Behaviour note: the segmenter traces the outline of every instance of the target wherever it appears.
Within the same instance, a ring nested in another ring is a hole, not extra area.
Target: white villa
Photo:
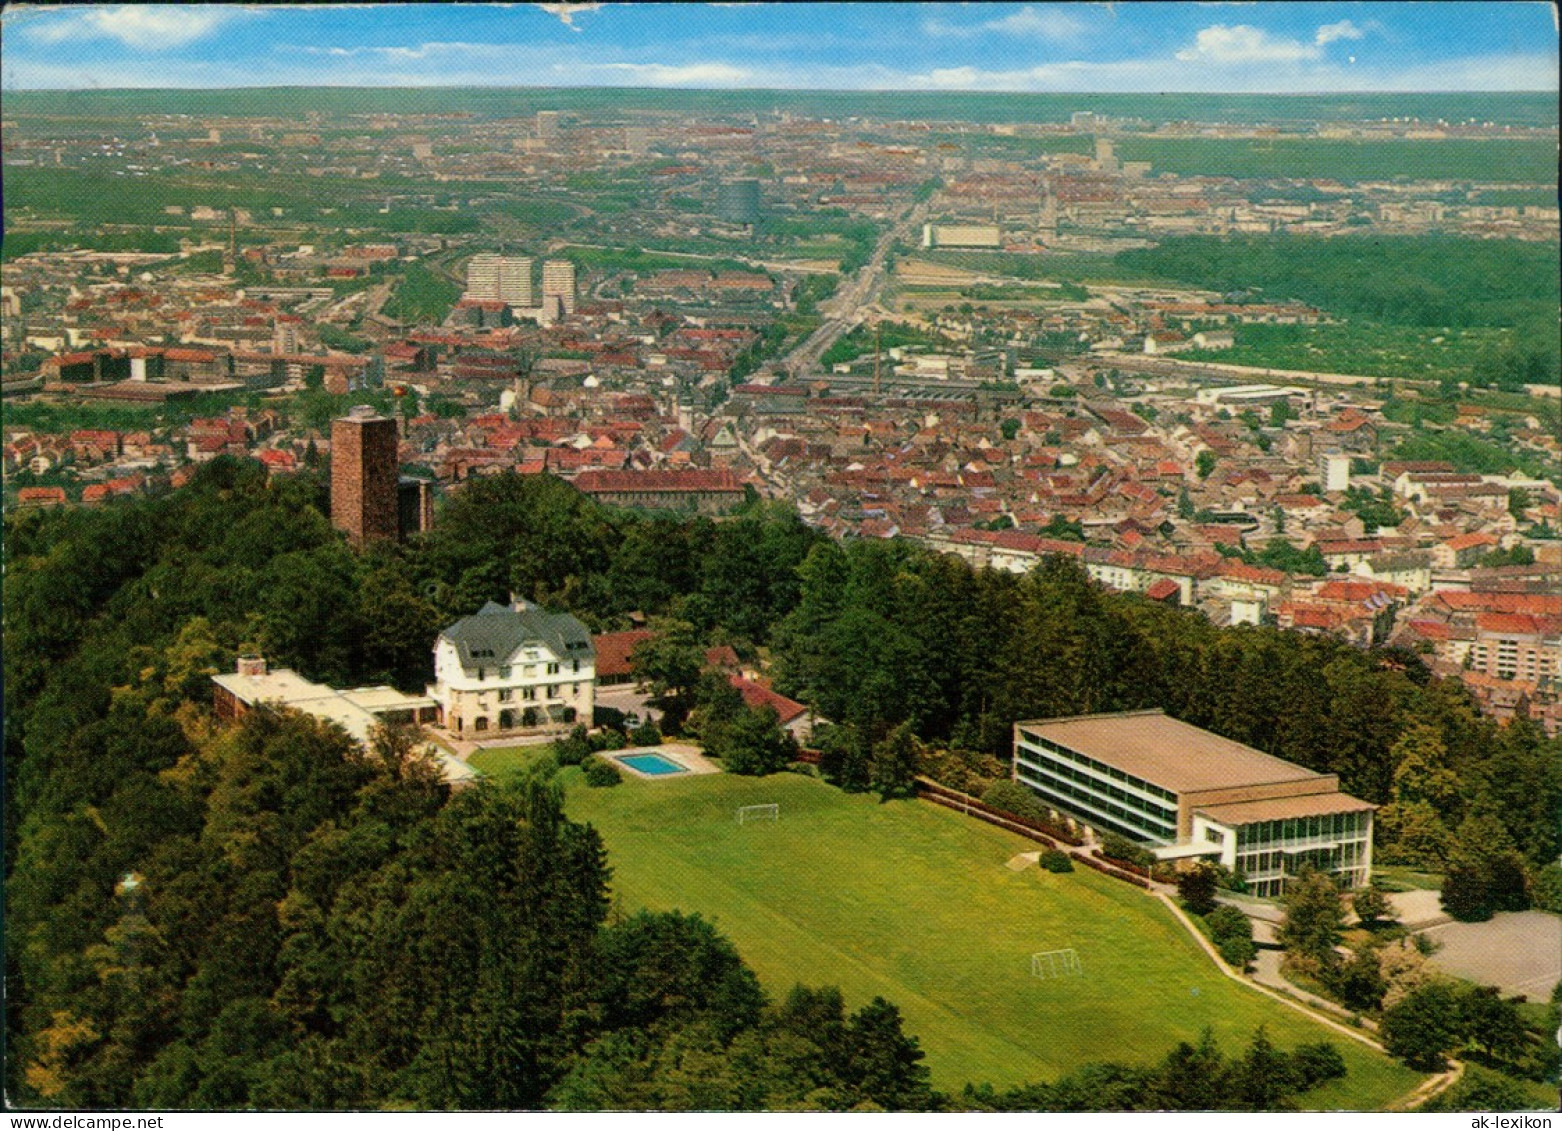
[[[441,724],[452,734],[465,736],[562,727],[579,720],[590,727],[594,709],[595,653],[588,630],[570,614],[551,612],[520,600],[508,607],[493,602],[443,630],[434,645],[435,683],[428,687],[428,695],[439,705]]]

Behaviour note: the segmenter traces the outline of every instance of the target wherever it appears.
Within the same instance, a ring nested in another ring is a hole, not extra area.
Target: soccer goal
[[[1032,953],[1031,959],[1031,971],[1034,977],[1044,979],[1083,975],[1082,965],[1076,950],[1071,948],[1057,950]]]
[[[779,817],[779,803],[773,803],[743,806],[736,809],[736,821],[740,825],[756,821],[777,821]]]

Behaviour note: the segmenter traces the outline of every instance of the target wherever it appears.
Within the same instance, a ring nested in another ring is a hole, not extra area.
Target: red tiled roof
[[[786,725],[807,712],[808,708],[804,705],[738,675],[732,675],[729,679],[730,684],[739,691],[748,707],[756,710],[768,706],[776,709],[781,725]]]
[[[634,648],[655,635],[652,631],[642,629],[600,634],[593,637],[593,644],[596,655],[596,673],[598,677],[617,677],[631,674],[630,658]]]

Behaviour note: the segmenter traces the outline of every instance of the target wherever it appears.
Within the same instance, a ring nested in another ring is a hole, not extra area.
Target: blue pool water
[[[658,754],[640,754],[620,757],[618,760],[627,766],[641,773],[654,776],[667,775],[687,772],[687,768]]]

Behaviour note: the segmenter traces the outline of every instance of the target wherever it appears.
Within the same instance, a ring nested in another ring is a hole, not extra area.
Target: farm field
[[[1302,1098],[1317,1108],[1379,1109],[1412,1090],[1422,1077],[1343,1035],[1332,1032],[1224,977],[1163,906],[1123,884],[1082,869],[1068,875],[1008,870],[1006,861],[1034,844],[927,803],[845,794],[814,779],[787,774],[761,779],[715,776],[586,789],[574,770],[566,771],[568,813],[597,827],[608,847],[616,909],[627,914],[642,908],[702,913],[731,938],[774,998],[797,982],[840,985],[851,1009],[879,994],[896,1003],[926,1052],[935,1087],[956,1091],[967,1081],[1003,1086],[1055,1077],[1094,1060],[1156,1060],[1180,1040],[1194,1041],[1210,1025],[1227,1053],[1239,1052],[1261,1023],[1279,1047],[1331,1038],[1347,1060],[1349,1075]],[[1084,976],[1041,981],[1030,974],[1032,952],[1070,947],[1082,958]],[[779,821],[736,824],[738,805],[778,802]]]

